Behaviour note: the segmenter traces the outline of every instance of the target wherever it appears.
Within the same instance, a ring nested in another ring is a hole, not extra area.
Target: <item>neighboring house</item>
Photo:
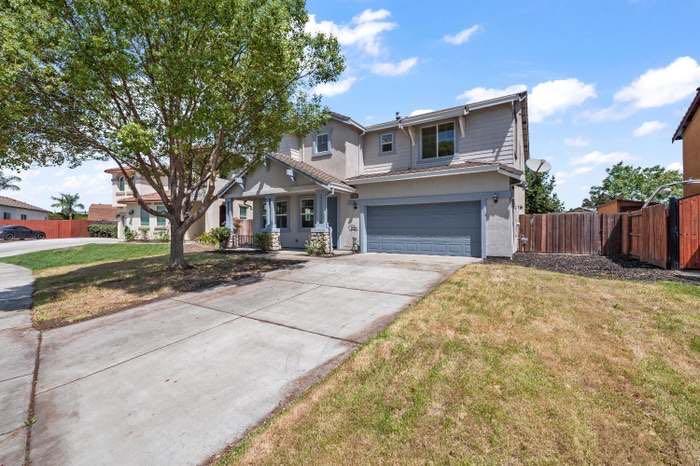
[[[228,183],[220,194],[229,202],[244,200],[254,202],[255,231],[270,232],[275,247],[301,248],[310,237],[332,242],[335,248],[347,250],[474,256],[511,256],[517,247],[518,215],[524,213],[525,196],[523,169],[529,156],[527,94],[523,92],[485,101],[467,104],[415,116],[394,119],[385,123],[364,126],[344,115],[333,113],[326,125],[310,134],[300,136],[288,135],[282,138],[278,152],[267,156],[264,163]]]
[[[695,96],[673,136],[672,141],[683,140],[682,153],[683,151],[683,179],[700,179],[700,111],[700,88],[698,88]],[[693,184],[687,183],[683,187],[685,196],[700,194],[700,184]]]
[[[48,218],[49,211],[9,197],[0,196],[0,220],[47,220]]]
[[[111,168],[104,171],[112,176],[111,180],[113,197],[112,206],[117,209],[116,216],[118,223],[118,239],[124,239],[124,231],[127,227],[138,237],[145,239],[153,239],[163,234],[169,234],[169,223],[165,217],[154,216],[140,207],[121,169],[117,168]],[[196,238],[206,231],[219,226],[232,226],[230,219],[252,219],[252,205],[239,201],[231,204],[229,210],[222,199],[218,199],[209,207],[204,216],[196,221],[188,230],[185,236],[185,240],[191,240]],[[138,191],[144,201],[156,210],[165,208],[161,202],[161,198],[144,178],[132,170],[127,170],[126,175],[132,177]],[[225,186],[226,180],[221,179],[216,181],[218,186]],[[165,185],[167,186],[167,180],[163,180]]]
[[[117,218],[118,208],[110,204],[90,204],[88,211],[88,215],[87,219],[93,221],[109,221],[111,222],[116,221]]]
[[[641,209],[645,201],[641,201],[622,199],[614,199],[598,206],[595,210],[599,213],[611,214],[612,213],[619,213],[633,211]]]

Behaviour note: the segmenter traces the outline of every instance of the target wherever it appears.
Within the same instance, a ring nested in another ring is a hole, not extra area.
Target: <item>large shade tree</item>
[[[596,207],[614,199],[623,199],[645,201],[661,186],[672,183],[676,183],[667,190],[663,190],[657,194],[655,200],[663,201],[672,196],[677,197],[682,197],[682,174],[676,170],[670,170],[660,166],[644,167],[637,167],[619,162],[606,170],[606,176],[599,185],[595,185],[590,188],[589,197],[583,201],[583,207]]]
[[[336,80],[345,66],[337,41],[330,36],[309,34],[303,30],[308,18],[303,0],[66,0],[62,1],[6,0],[0,18],[4,38],[0,51],[0,80],[3,105],[0,111],[0,166],[22,167],[32,162],[47,163],[67,162],[75,164],[86,159],[111,159],[126,173],[133,169],[142,175],[162,199],[171,228],[170,267],[187,267],[182,247],[185,232],[216,199],[215,178],[236,167],[255,162],[274,149],[284,132],[303,131],[319,125],[327,115],[317,97],[308,97],[308,91],[320,83]],[[126,178],[141,207],[153,215],[164,215],[144,202],[131,177]]]

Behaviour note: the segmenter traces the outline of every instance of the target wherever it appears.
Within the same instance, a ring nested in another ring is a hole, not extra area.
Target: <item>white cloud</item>
[[[637,128],[633,131],[634,137],[643,137],[649,135],[653,133],[661,130],[667,127],[665,123],[658,121],[654,120],[644,122]]]
[[[374,10],[368,9],[353,18],[350,24],[341,25],[337,24],[332,21],[317,21],[315,15],[309,15],[309,19],[305,26],[305,30],[310,33],[321,33],[335,36],[340,44],[344,46],[355,46],[361,51],[369,55],[374,56],[378,55],[382,49],[381,42],[381,35],[385,32],[395,29],[397,24],[386,20],[391,14],[387,9]]]
[[[592,167],[588,166],[583,166],[585,167],[580,167],[575,169],[574,172],[574,174],[583,174],[591,172],[593,169]]]
[[[469,41],[472,36],[476,33],[483,30],[483,27],[477,24],[476,24],[453,35],[447,35],[443,36],[443,40],[447,43],[454,45],[460,45],[465,43]]]
[[[575,78],[547,81],[534,85],[529,97],[529,116],[531,122],[539,122],[552,115],[573,107],[580,105],[588,99],[597,97],[594,84],[587,84]],[[492,99],[501,96],[526,91],[528,87],[524,84],[515,84],[502,89],[478,87],[468,90],[459,95],[456,99],[470,102]]]
[[[527,90],[527,86],[523,84],[516,84],[502,89],[492,88],[476,87],[468,90],[457,96],[457,101],[474,102],[490,99],[520,92]]]
[[[323,83],[319,84],[312,89],[312,93],[315,94],[327,97],[330,97],[342,94],[348,92],[357,80],[357,78],[353,77],[349,77],[338,81]]]
[[[674,170],[682,172],[683,170],[683,166],[681,162],[674,162],[665,167],[669,170]]]
[[[700,83],[700,64],[691,57],[685,56],[677,59],[665,67],[648,70],[638,78],[615,94],[614,100],[619,103],[630,104],[634,109],[654,108],[677,102],[693,94]]]
[[[555,80],[540,83],[533,87],[529,99],[529,109],[530,121],[535,122],[540,122],[552,115],[582,104],[588,99],[597,97],[597,93],[593,84],[587,84],[575,78]]]
[[[415,116],[427,113],[433,112],[435,110],[431,109],[416,109],[409,114],[409,116]]]
[[[571,147],[585,147],[589,145],[590,144],[589,140],[579,136],[571,138],[565,138],[564,140],[564,144]]]
[[[580,175],[588,173],[592,171],[594,167],[586,166],[576,168],[572,171],[559,171],[554,173],[554,176],[558,185],[562,185],[566,183],[568,179],[575,177],[576,175]]]
[[[398,76],[408,73],[418,62],[418,57],[411,57],[395,63],[386,62],[384,63],[377,63],[371,66],[372,72],[378,75],[387,76]]]
[[[617,151],[606,153],[597,150],[588,153],[569,162],[573,165],[592,165],[613,164],[622,161],[630,161],[636,159],[631,154],[621,151]]]

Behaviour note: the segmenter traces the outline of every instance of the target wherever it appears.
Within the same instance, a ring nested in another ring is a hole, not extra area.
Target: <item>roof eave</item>
[[[440,171],[432,171],[398,174],[393,175],[389,173],[383,176],[378,176],[365,178],[349,179],[345,182],[354,185],[377,183],[392,181],[397,181],[412,180],[456,175],[495,172],[521,181],[522,176],[508,170],[505,170],[497,165],[489,166],[484,166],[447,169]]]

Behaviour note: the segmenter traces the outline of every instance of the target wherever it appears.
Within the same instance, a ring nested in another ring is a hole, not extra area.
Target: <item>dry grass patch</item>
[[[117,311],[156,299],[176,294],[232,282],[245,278],[260,277],[262,273],[283,267],[294,267],[297,263],[293,261],[268,260],[260,257],[212,252],[188,253],[188,261],[195,267],[185,271],[172,271],[167,269],[167,256],[162,256],[93,264],[82,264],[48,268],[35,272],[36,277],[33,310],[34,325],[38,328],[48,328],[60,326]]]
[[[700,327],[700,297],[692,285],[644,283],[585,278],[506,265],[475,265],[466,267],[402,315],[390,327],[358,351],[325,380],[222,457],[219,464],[270,464],[495,463],[698,464],[700,460]]]

